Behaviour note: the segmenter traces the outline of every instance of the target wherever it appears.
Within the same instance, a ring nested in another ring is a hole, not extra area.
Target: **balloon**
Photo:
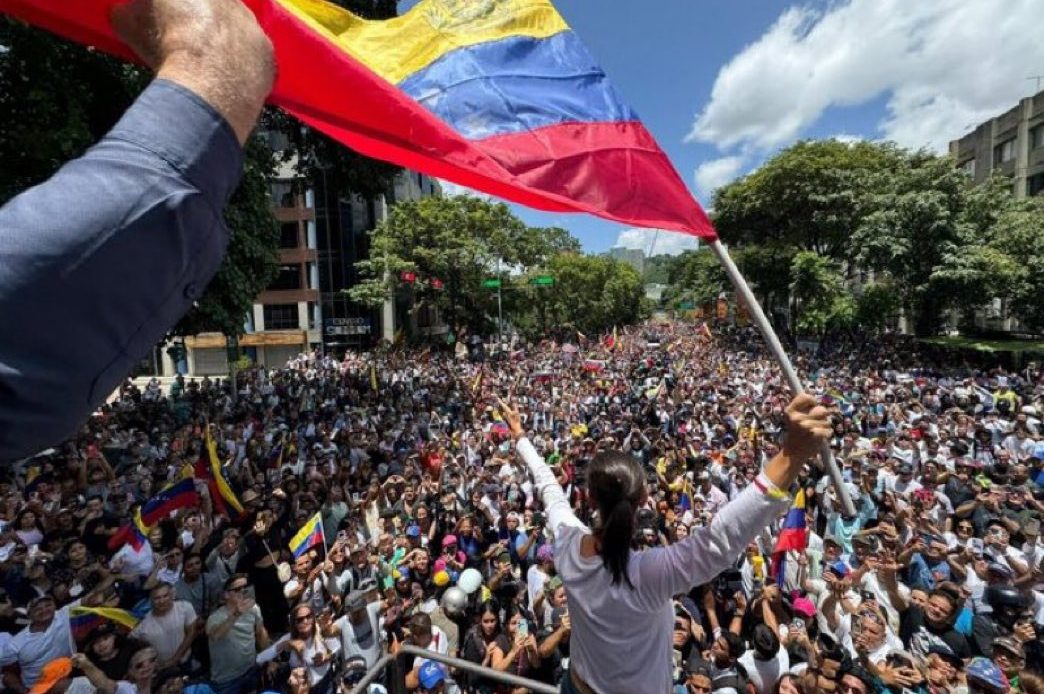
[[[450,579],[448,573],[444,570],[435,573],[433,577],[433,581],[436,587],[441,587],[448,585]]]
[[[458,587],[465,592],[465,594],[470,595],[476,591],[482,584],[482,577],[479,571],[473,568],[468,568],[462,572],[458,581]]]

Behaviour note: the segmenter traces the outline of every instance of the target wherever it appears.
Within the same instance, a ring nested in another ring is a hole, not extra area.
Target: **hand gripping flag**
[[[709,221],[659,146],[549,0],[423,0],[402,16],[384,21],[364,20],[324,0],[245,0],[275,45],[279,70],[270,101],[308,124],[361,153],[542,210],[584,212],[633,225],[679,231],[711,240],[717,238]],[[114,35],[108,23],[109,11],[122,0],[0,0],[1,11],[95,48],[127,58],[132,54]]]
[[[772,571],[778,585],[782,587],[785,579],[786,555],[788,551],[805,551],[807,547],[807,534],[805,500],[805,494],[803,489],[796,493],[792,506],[785,517],[783,522],[781,531],[772,555]]]
[[[314,546],[324,544],[325,540],[321,514],[318,512],[308,520],[289,542],[289,547],[295,559],[299,557]]]

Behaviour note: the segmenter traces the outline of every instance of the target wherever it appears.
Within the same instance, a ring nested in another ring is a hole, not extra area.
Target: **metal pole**
[[[497,351],[500,350],[503,340],[502,292],[501,260],[498,256],[497,278],[498,278],[497,296],[498,310],[498,332],[497,330],[498,340]]]
[[[734,287],[750,309],[754,320],[783,371],[787,381],[795,395],[802,394],[804,390],[798,375],[761,307],[729,254],[720,241],[716,239],[709,244],[721,263]],[[848,516],[856,516],[856,510],[849,496],[841,473],[834,460],[828,443],[824,441],[821,446],[820,457],[831,478],[843,510]]]

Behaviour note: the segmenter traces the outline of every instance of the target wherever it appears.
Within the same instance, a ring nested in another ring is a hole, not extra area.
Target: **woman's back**
[[[670,691],[670,662],[673,616],[672,597],[709,581],[731,565],[754,536],[777,517],[788,502],[764,494],[753,485],[715,517],[711,524],[672,546],[630,552],[627,568],[628,581],[614,582],[600,555],[583,556],[580,542],[591,532],[583,526],[562,523],[556,528],[555,563],[567,591],[569,613],[572,626],[570,667],[599,694],[610,694],[640,691],[654,693]]]

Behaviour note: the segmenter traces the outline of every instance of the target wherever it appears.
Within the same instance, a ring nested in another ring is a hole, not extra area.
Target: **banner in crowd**
[[[470,0],[466,3],[446,0],[423,0],[402,16],[384,21],[365,20],[334,4],[315,0],[245,0],[274,44],[279,71],[270,101],[308,124],[361,153],[542,210],[587,213],[637,226],[685,232],[711,241],[716,238],[712,225],[662,150],[549,0]],[[109,14],[122,0],[3,0],[4,12],[102,51],[129,58],[133,55],[113,34]]]

